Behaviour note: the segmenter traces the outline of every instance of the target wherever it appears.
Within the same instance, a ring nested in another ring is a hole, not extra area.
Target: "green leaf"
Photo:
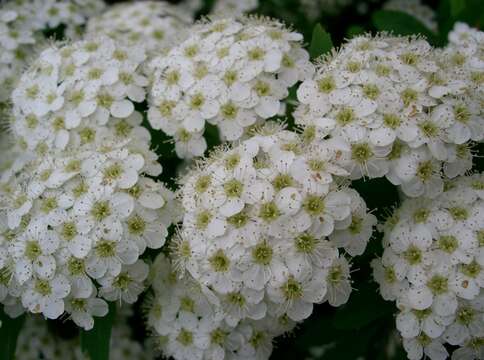
[[[429,42],[435,44],[436,36],[425,25],[415,18],[408,14],[399,11],[381,10],[373,13],[372,19],[374,26],[380,31],[387,31],[399,35],[407,35],[420,34],[426,37]]]
[[[12,360],[14,357],[18,335],[23,325],[25,319],[25,315],[13,319],[4,313],[3,309],[0,309],[0,318],[1,322],[0,333],[0,360]]]
[[[318,24],[314,27],[313,31],[309,52],[312,59],[314,59],[318,57],[331,51],[333,45],[330,34],[326,32],[320,24]]]
[[[348,37],[352,37],[366,33],[365,32],[365,28],[361,26],[357,25],[353,25],[349,27],[347,31],[347,35]]]
[[[93,329],[89,331],[81,331],[80,336],[82,351],[88,356],[90,360],[108,360],[109,356],[111,332],[116,310],[115,303],[109,303],[109,311],[107,315],[103,317],[95,317]]]
[[[456,17],[460,12],[466,8],[465,0],[450,0],[450,5],[451,13],[452,17]]]

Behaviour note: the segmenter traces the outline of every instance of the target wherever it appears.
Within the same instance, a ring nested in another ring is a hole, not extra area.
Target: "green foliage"
[[[110,341],[113,322],[115,317],[116,307],[114,303],[109,303],[109,313],[103,317],[95,317],[93,330],[80,332],[81,346],[82,351],[88,356],[90,360],[105,360],[109,359]]]
[[[309,49],[309,53],[312,60],[313,59],[320,57],[320,56],[330,52],[333,47],[332,40],[330,34],[326,32],[320,24],[317,24],[313,30],[311,42]]]
[[[24,322],[25,316],[23,315],[14,319],[12,319],[4,313],[3,309],[0,309],[0,319],[1,323],[0,332],[0,360],[12,360],[14,357],[16,346],[18,336]]]
[[[373,23],[377,30],[382,31],[387,31],[397,35],[409,35],[420,34],[426,37],[429,42],[434,45],[438,42],[436,36],[425,25],[415,18],[403,12],[386,10],[381,10],[374,13],[372,17]]]

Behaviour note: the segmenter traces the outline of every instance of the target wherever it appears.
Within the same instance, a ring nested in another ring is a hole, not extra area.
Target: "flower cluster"
[[[476,53],[467,60],[480,68],[476,72],[464,69],[464,64],[447,56],[448,52],[433,49],[425,40],[418,38],[380,36],[372,37],[366,35],[353,38],[337,53],[323,61],[313,79],[304,81],[296,92],[301,103],[294,115],[297,123],[304,127],[307,140],[319,139],[329,135],[340,146],[343,162],[354,180],[366,175],[371,178],[386,176],[394,185],[399,185],[405,194],[412,197],[424,196],[431,197],[437,196],[443,189],[442,176],[453,177],[463,174],[472,167],[471,141],[482,141],[484,137],[484,124],[482,112],[482,62]]]
[[[140,67],[146,56],[141,48],[123,46],[106,37],[99,37],[92,40],[75,42],[70,45],[59,48],[53,46],[43,51],[38,58],[22,76],[12,95],[14,119],[11,127],[15,136],[25,143],[25,147],[42,155],[47,149],[64,149],[68,146],[81,146],[94,140],[104,125],[124,119],[120,125],[128,130],[132,128],[131,124],[138,121],[133,103],[145,100],[145,87],[149,80],[140,73]]]
[[[383,8],[386,10],[399,11],[410,15],[418,20],[423,24],[430,30],[437,33],[437,27],[436,14],[434,10],[428,6],[422,3],[421,0],[389,0],[384,4]]]
[[[95,40],[78,42],[60,49],[48,48],[23,76],[13,95],[15,120],[12,129],[22,153],[6,163],[0,179],[1,225],[0,247],[1,299],[11,313],[23,309],[54,319],[66,311],[74,322],[85,329],[93,328],[93,316],[105,316],[108,301],[121,300],[132,304],[144,289],[144,281],[148,274],[148,266],[140,257],[147,248],[159,248],[164,244],[168,226],[177,219],[176,207],[173,202],[174,194],[147,176],[158,176],[162,170],[156,154],[150,150],[151,134],[141,125],[142,115],[134,109],[133,101],[143,101],[146,78],[136,73],[145,53],[129,51],[106,37]]]
[[[160,54],[166,52],[173,45],[183,39],[183,34],[185,30],[192,22],[191,15],[179,7],[170,4],[166,2],[156,1],[143,1],[141,2],[135,2],[118,4],[111,7],[101,15],[97,17],[93,17],[89,20],[87,28],[87,36],[96,36],[99,34],[104,34],[128,46],[136,45],[145,49],[148,54]]]
[[[0,91],[0,102],[8,99],[11,90],[22,71],[26,65],[28,60],[36,50],[35,47],[39,45],[44,37],[42,33],[43,30],[56,28],[60,26],[65,26],[64,36],[72,39],[77,38],[82,27],[86,22],[88,17],[103,9],[104,5],[102,0],[19,0],[2,3],[0,11],[0,80],[4,85]]]
[[[28,316],[18,337],[15,358],[25,360],[37,360],[41,359],[50,360],[85,360],[87,355],[82,352],[79,336],[75,335],[66,338],[50,331],[45,321],[37,316]],[[121,314],[116,316],[112,330],[109,360],[133,360],[131,359],[143,360],[153,359],[151,352],[144,349],[142,345],[132,339],[132,332],[127,323],[128,316],[132,315],[128,307],[119,308]]]
[[[484,173],[471,176],[458,178],[447,183],[446,190],[436,198],[430,201],[419,199],[407,199],[402,205],[384,225],[384,252],[381,259],[373,260],[374,277],[379,284],[382,297],[387,300],[396,300],[399,311],[396,321],[397,327],[403,338],[403,343],[410,359],[417,360],[425,355],[433,360],[444,359],[449,355],[443,345],[446,342],[460,348],[454,352],[453,359],[480,359],[484,357],[484,211]]]
[[[217,14],[222,14],[225,16],[240,16],[245,14],[257,8],[259,4],[258,5],[258,0],[217,0],[212,10],[212,13]]]
[[[155,58],[149,66],[153,74],[153,83],[150,90],[148,119],[153,128],[161,129],[175,140],[177,156],[184,158],[202,155],[207,146],[203,135],[206,122],[216,125],[220,131],[223,140],[232,141],[241,138],[247,128],[263,120],[277,115],[283,108],[281,101],[288,96],[288,88],[313,73],[308,53],[301,46],[302,35],[288,30],[280,23],[274,20],[244,17],[237,20],[229,19],[217,20],[201,23],[191,29],[191,36],[181,44],[172,48],[168,55]]]
[[[213,299],[207,290],[203,291],[199,284],[188,278],[179,279],[173,269],[169,260],[161,253],[154,262],[152,272],[157,275],[153,283],[154,297],[148,301],[146,305],[148,324],[153,334],[153,340],[155,347],[162,351],[162,355],[172,357],[178,360],[215,360],[232,359],[237,360],[268,359],[272,351],[272,342],[274,337],[290,330],[294,327],[295,323],[286,317],[274,318],[268,315],[262,320],[245,319],[232,326],[224,322],[223,311],[218,302]],[[237,302],[243,301],[244,297],[238,297]]]
[[[180,274],[189,277],[217,306],[216,314],[224,325],[232,329],[256,324],[270,327],[264,331],[269,339],[282,333],[269,330],[272,322],[283,317],[291,323],[304,320],[312,314],[313,304],[327,301],[335,307],[347,302],[351,289],[349,264],[340,247],[352,256],[362,254],[371,235],[377,218],[367,212],[366,205],[357,192],[337,183],[335,177],[348,176],[347,172],[337,164],[337,150],[329,143],[305,145],[296,133],[283,130],[269,124],[257,130],[253,136],[236,147],[219,150],[186,175],[180,193],[184,214],[183,225],[178,237],[171,245],[174,267]],[[169,318],[164,326],[172,324]]]
[[[167,228],[172,222],[173,194],[161,184],[141,175],[146,172],[157,176],[135,144],[116,136],[112,136],[79,151],[71,150],[64,153],[48,153],[41,157],[30,158],[23,166],[3,174],[1,198],[2,204],[2,232],[0,245],[1,299],[5,305],[16,307],[19,299],[24,309],[34,313],[43,313],[46,317],[56,319],[66,310],[75,323],[89,330],[93,325],[93,316],[104,316],[107,306],[103,298],[109,301],[122,300],[132,304],[144,288],[143,283],[148,273],[148,265],[138,258],[147,248],[161,248],[168,233]],[[133,129],[142,133],[142,127]]]

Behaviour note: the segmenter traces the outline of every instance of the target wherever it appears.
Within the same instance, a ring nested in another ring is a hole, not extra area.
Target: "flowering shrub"
[[[88,0],[10,0],[0,4],[0,294],[0,360],[21,359],[169,359],[179,360],[356,359],[465,360],[484,359],[484,86],[484,35],[479,26],[483,23],[484,3],[478,0],[371,0],[201,0],[124,2]]]

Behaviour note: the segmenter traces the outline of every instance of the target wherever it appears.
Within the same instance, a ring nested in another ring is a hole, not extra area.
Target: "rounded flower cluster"
[[[148,54],[154,53],[158,54],[166,52],[173,45],[178,42],[185,30],[192,22],[192,18],[190,14],[179,7],[170,4],[166,2],[156,1],[143,1],[141,2],[135,2],[118,4],[111,7],[100,16],[91,18],[88,23],[87,30],[87,36],[96,36],[99,34],[104,34],[128,46],[135,45],[144,48]]]
[[[329,136],[339,143],[343,162],[354,180],[366,175],[371,178],[386,176],[394,185],[399,185],[405,194],[412,197],[424,196],[431,197],[437,196],[443,189],[442,176],[453,177],[463,174],[472,167],[471,142],[484,140],[484,124],[482,110],[482,67],[476,73],[465,69],[465,64],[451,61],[446,52],[436,51],[425,40],[418,38],[380,36],[372,37],[366,35],[353,38],[337,53],[323,61],[313,79],[304,81],[296,92],[301,103],[294,115],[297,123],[304,127],[307,140],[318,139]],[[482,62],[477,55],[468,60],[481,66]]]
[[[38,316],[28,316],[19,334],[16,347],[15,358],[25,360],[37,360],[41,359],[50,360],[86,360],[86,354],[82,352],[79,335],[66,338],[50,330],[47,322]],[[120,314],[116,316],[112,329],[110,345],[109,360],[133,360],[131,359],[144,360],[153,359],[152,353],[146,349],[139,343],[132,339],[132,332],[127,323],[128,316],[133,315],[124,309],[131,309],[125,307],[119,309]]]
[[[217,14],[222,14],[226,16],[240,16],[245,14],[256,9],[259,4],[259,0],[216,0],[215,4],[212,10],[212,13]]]
[[[399,11],[410,15],[418,20],[423,24],[430,30],[434,32],[437,32],[438,25],[437,24],[435,11],[427,5],[423,4],[421,0],[389,0],[384,4],[383,8],[386,10]]]
[[[15,163],[15,169],[2,173],[0,257],[0,301],[16,312],[20,301],[22,307],[33,313],[41,313],[48,318],[56,319],[66,311],[74,322],[85,329],[93,327],[93,316],[104,316],[107,310],[107,304],[103,299],[110,301],[121,300],[132,304],[144,288],[144,281],[148,274],[148,266],[140,258],[146,248],[160,248],[164,243],[175,212],[172,192],[142,174],[158,175],[162,170],[146,161],[142,150],[124,134],[116,135],[117,128],[132,132],[128,136],[143,134],[149,137],[145,129],[119,122],[111,130],[111,136],[104,135],[89,145],[62,153],[47,152],[44,156],[27,158],[23,165]]]
[[[484,359],[484,173],[471,176],[458,178],[446,184],[446,190],[433,200],[411,199],[404,201],[402,205],[386,223],[384,227],[384,252],[382,258],[373,260],[374,277],[379,284],[382,297],[387,300],[396,300],[399,311],[396,321],[397,328],[403,337],[403,343],[409,358],[413,360],[419,360],[426,355],[433,360],[445,359],[449,356],[443,344],[447,343],[460,348],[454,352],[452,359]]]
[[[291,31],[275,20],[243,17],[237,20],[231,19],[216,20],[202,23],[194,26],[188,39],[171,50],[168,55],[155,58],[149,66],[153,74],[153,82],[149,95],[149,105],[148,118],[152,127],[163,131],[174,138],[177,155],[184,158],[202,155],[207,146],[203,135],[206,122],[217,126],[224,141],[233,141],[242,137],[248,127],[278,114],[283,108],[282,100],[288,96],[288,88],[312,73],[312,66],[307,52],[301,48],[302,35]]]
[[[230,149],[222,149],[184,177],[181,198],[184,214],[184,222],[177,241],[172,246],[175,267],[182,273],[189,273],[195,281],[207,288],[219,299],[225,322],[232,327],[245,319],[260,320],[267,316],[278,317],[285,315],[293,321],[302,321],[311,315],[314,303],[321,303],[327,300],[333,307],[347,302],[351,289],[349,264],[340,248],[344,248],[350,256],[362,254],[371,235],[377,218],[367,212],[365,203],[355,190],[339,185],[333,177],[348,175],[337,163],[337,152],[328,144],[305,146],[296,133],[267,127],[253,137]]]
[[[224,321],[223,310],[218,302],[212,298],[207,290],[203,291],[199,284],[188,278],[179,279],[171,266],[170,261],[161,253],[155,261],[152,271],[157,275],[153,283],[154,297],[148,301],[146,305],[148,325],[152,332],[155,346],[166,356],[179,360],[215,360],[232,359],[237,360],[268,359],[272,351],[273,338],[294,328],[295,323],[286,316],[275,318],[268,316],[261,320],[246,319],[232,325]],[[239,297],[237,302],[243,301],[243,297]]]
[[[13,121],[11,127],[15,136],[20,139],[29,150],[34,150],[41,154],[48,149],[64,149],[68,145],[74,147],[90,142],[95,136],[98,128],[110,122],[116,122],[123,119],[129,123],[137,122],[134,103],[145,100],[145,87],[149,80],[140,74],[140,67],[146,56],[142,48],[123,46],[106,37],[99,37],[92,40],[76,42],[60,48],[51,47],[43,51],[38,58],[22,76],[12,95],[13,107]]]
[[[32,55],[36,50],[35,46],[40,44],[44,38],[42,31],[48,29],[54,29],[61,25],[65,26],[64,36],[73,39],[78,37],[82,27],[89,17],[103,9],[104,3],[100,0],[20,0],[3,3],[0,7],[0,79],[3,85],[0,91],[0,101],[5,101],[9,98],[11,89]]]

